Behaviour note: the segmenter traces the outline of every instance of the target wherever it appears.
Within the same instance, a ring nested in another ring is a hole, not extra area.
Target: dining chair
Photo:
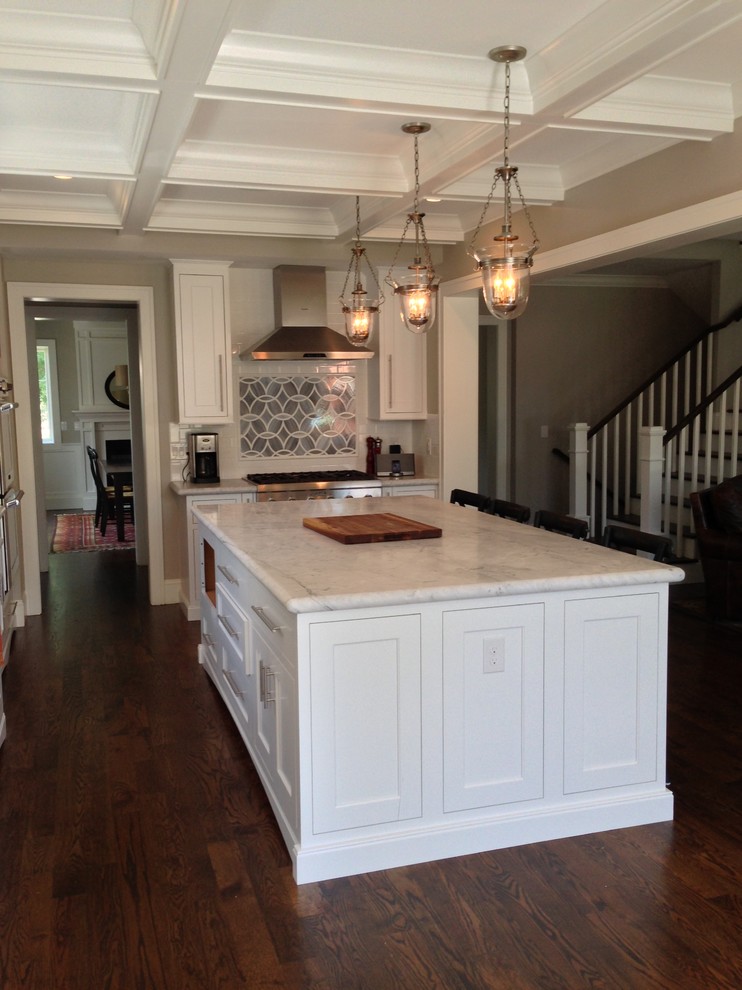
[[[578,518],[545,510],[538,510],[534,517],[534,526],[548,531],[562,534],[580,540],[586,540],[589,534],[589,527],[586,521]]]
[[[520,523],[527,523],[530,517],[530,507],[506,500],[493,497],[488,500],[488,505],[485,511],[490,514],[513,520]]]
[[[665,561],[673,556],[673,547],[672,540],[664,535],[647,532],[613,524],[605,526],[601,545],[626,552],[635,554],[639,551],[652,554],[652,559],[660,562]]]
[[[99,456],[96,449],[88,445],[87,450],[92,475],[96,489],[96,506],[94,524],[100,528],[101,535],[105,536],[107,526],[109,519],[115,518],[116,513],[115,496],[114,488],[103,483],[100,471]],[[123,500],[124,508],[129,510],[132,523],[134,520],[134,500],[133,491],[130,486],[125,486],[123,492]]]
[[[450,503],[462,506],[469,506],[477,508],[481,512],[486,512],[490,501],[487,496],[465,490],[455,488],[451,490]]]

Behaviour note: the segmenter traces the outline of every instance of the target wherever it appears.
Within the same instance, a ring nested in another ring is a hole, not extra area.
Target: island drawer
[[[216,612],[222,639],[227,644],[242,658],[246,656],[248,624],[246,615],[236,602],[229,595],[225,593],[221,586],[217,584]]]
[[[219,641],[218,623],[215,609],[206,595],[202,592],[201,601],[201,662],[209,667],[212,673],[216,673],[218,668],[217,653]]]
[[[290,663],[291,669],[296,668],[296,652],[297,646],[296,617],[261,583],[250,574],[249,593],[250,619],[273,649],[277,651]]]
[[[222,648],[222,673],[223,679],[238,706],[243,723],[247,727],[251,721],[253,716],[251,712],[254,707],[255,699],[255,688],[251,679],[250,663],[244,654],[240,654],[227,642]]]
[[[246,591],[248,584],[248,572],[243,563],[226,548],[219,547],[215,558],[216,584],[225,587],[233,598],[239,598]]]

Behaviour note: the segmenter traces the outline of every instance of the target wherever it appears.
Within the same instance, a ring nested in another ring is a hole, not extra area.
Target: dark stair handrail
[[[720,396],[738,380],[742,377],[742,366],[741,366],[711,392],[690,412],[673,427],[667,431],[663,439],[663,445],[665,446],[679,435],[682,430],[688,426],[699,416]]]
[[[742,320],[742,304],[726,318],[720,322],[704,330],[678,352],[674,357],[669,360],[656,371],[645,381],[631,392],[624,400],[594,426],[588,430],[588,440],[596,434],[609,422],[620,413],[636,399],[647,389],[656,382],[688,353],[710,335],[724,329],[732,323]],[[689,414],[692,419],[693,413]]]

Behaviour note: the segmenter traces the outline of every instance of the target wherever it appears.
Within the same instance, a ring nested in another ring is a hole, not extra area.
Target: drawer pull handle
[[[214,642],[211,636],[207,632],[203,632],[203,640],[205,644],[209,647],[213,649],[214,647]]]
[[[239,581],[234,576],[225,565],[220,564],[216,567],[224,576],[228,582],[234,585],[239,585]]]
[[[244,692],[241,691],[235,683],[230,671],[224,669],[223,673],[225,679],[232,691],[236,696],[240,698],[244,697]]]
[[[237,631],[232,627],[227,617],[220,614],[218,614],[218,618],[221,623],[224,627],[229,635],[236,640],[240,639]]]
[[[272,622],[270,618],[266,615],[264,606],[252,605],[252,609],[269,629],[270,631],[275,633],[280,631],[283,627]]]

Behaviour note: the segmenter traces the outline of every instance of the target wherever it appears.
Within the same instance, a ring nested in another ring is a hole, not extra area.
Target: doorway
[[[161,476],[159,442],[159,425],[153,289],[149,286],[116,286],[10,282],[8,286],[9,323],[17,416],[18,460],[26,495],[22,503],[23,553],[25,580],[25,612],[38,615],[41,611],[39,516],[39,499],[43,499],[43,489],[38,484],[42,476],[37,463],[33,418],[34,406],[31,375],[36,375],[35,344],[33,348],[34,360],[30,359],[30,339],[26,325],[26,305],[42,299],[59,303],[96,304],[104,306],[115,306],[127,303],[136,309],[139,327],[137,360],[139,369],[142,447],[140,476],[144,479],[145,496],[142,501],[148,534],[149,596],[152,605],[166,602],[162,537]]]
[[[135,499],[144,507],[146,502],[142,473],[142,455],[140,385],[138,378],[139,324],[137,307],[129,305],[107,306],[89,303],[45,301],[25,304],[30,362],[33,366],[33,346],[41,357],[39,380],[43,383],[43,391],[31,374],[30,382],[37,488],[40,571],[48,570],[50,515],[89,512],[97,508],[98,498],[86,448],[91,447],[100,454],[101,464],[110,461],[119,446],[128,453],[118,459],[141,468],[134,472]],[[88,520],[75,517],[59,521],[62,529],[85,534],[85,542],[96,538]],[[147,564],[146,510],[137,533],[136,563]],[[126,389],[117,396],[109,390],[117,367],[126,380]]]

